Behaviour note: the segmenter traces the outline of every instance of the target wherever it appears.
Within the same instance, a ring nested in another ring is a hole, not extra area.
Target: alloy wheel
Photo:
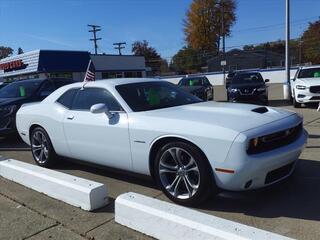
[[[159,162],[159,172],[160,180],[165,189],[169,193],[174,197],[180,199],[188,199],[194,196],[197,192],[199,188],[200,182],[200,172],[197,164],[195,160],[192,155],[185,150],[181,148],[177,147],[173,147],[166,150],[162,155]]]
[[[48,141],[44,133],[40,131],[35,131],[32,136],[32,143],[31,148],[32,146],[32,151],[36,161],[41,164],[45,163],[47,160],[49,156],[48,143]]]

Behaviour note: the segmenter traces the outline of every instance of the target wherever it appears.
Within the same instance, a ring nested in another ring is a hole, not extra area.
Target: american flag
[[[92,59],[90,59],[87,69],[86,74],[85,72],[84,82],[93,81],[95,81],[95,69],[94,65],[91,60]]]

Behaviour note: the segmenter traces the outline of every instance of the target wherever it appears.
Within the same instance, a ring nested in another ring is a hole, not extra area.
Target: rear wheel
[[[31,143],[31,148],[33,157],[36,163],[40,166],[45,167],[49,167],[53,166],[56,160],[57,156],[54,150],[50,139],[46,131],[41,127],[36,127],[36,128],[32,130],[30,139]]]
[[[167,144],[160,149],[156,157],[154,168],[154,174],[158,184],[167,197],[176,203],[189,206],[193,206],[207,199],[209,195],[215,187],[214,180],[212,174],[211,167],[201,152],[193,145],[183,142],[173,142]]]

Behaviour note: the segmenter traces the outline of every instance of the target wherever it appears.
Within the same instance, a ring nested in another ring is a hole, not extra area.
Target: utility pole
[[[290,75],[290,51],[289,47],[290,41],[290,0],[286,0],[286,28],[285,33],[286,39],[285,37],[286,42],[285,47],[285,63],[286,73],[286,77],[284,85],[284,97],[285,99],[289,99],[290,97],[289,91]]]
[[[101,38],[97,38],[96,33],[99,31],[101,31],[101,27],[97,25],[89,25],[88,23],[88,27],[92,28],[93,29],[88,31],[93,33],[93,39],[91,39],[89,40],[94,42],[95,55],[96,53],[97,55],[98,44],[97,46],[97,41],[103,39]]]
[[[299,67],[301,65],[302,61],[302,40],[300,37],[299,42]]]
[[[126,42],[117,42],[112,44],[117,47],[113,47],[119,51],[119,55],[122,55],[121,50],[122,49],[126,48],[123,46],[122,48],[122,45],[126,45]]]
[[[224,13],[224,3],[223,1],[219,4],[221,4],[221,12],[222,10],[221,17],[221,26],[222,42],[223,59],[224,63],[226,61],[225,52],[225,34]],[[223,81],[225,85],[225,65],[223,65]]]

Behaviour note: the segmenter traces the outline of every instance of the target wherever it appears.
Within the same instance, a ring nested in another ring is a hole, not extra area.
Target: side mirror
[[[269,79],[265,79],[265,83],[267,83],[271,81]]]
[[[90,111],[90,112],[94,114],[105,113],[110,120],[114,115],[115,114],[111,113],[106,105],[102,103],[97,103],[99,104],[95,104],[91,106]]]

